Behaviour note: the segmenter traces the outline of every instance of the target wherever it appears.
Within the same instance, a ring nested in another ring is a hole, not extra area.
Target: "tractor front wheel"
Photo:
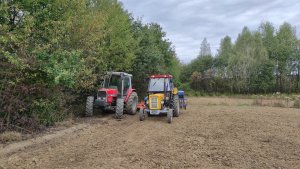
[[[116,109],[115,116],[116,119],[122,119],[123,118],[124,104],[124,99],[118,98],[117,101]]]
[[[167,121],[168,123],[172,123],[173,115],[173,109],[169,109],[168,113],[167,114]]]
[[[136,92],[132,92],[128,99],[126,106],[126,112],[131,115],[135,115],[137,111],[138,96]]]
[[[146,117],[144,109],[140,109],[139,112],[139,117],[140,121],[144,121],[145,119],[145,115]]]
[[[94,98],[93,96],[88,96],[86,101],[86,105],[85,114],[88,118],[89,117],[93,116],[93,112]]]

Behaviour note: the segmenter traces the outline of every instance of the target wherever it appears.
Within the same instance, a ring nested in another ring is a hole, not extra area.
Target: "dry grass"
[[[300,100],[295,100],[293,106],[295,108],[300,108]]]
[[[22,135],[20,133],[12,131],[7,131],[1,134],[0,135],[0,142],[6,143],[9,142],[18,141],[22,140]]]
[[[255,106],[261,106],[274,107],[291,108],[299,108],[299,103],[297,103],[297,100],[293,100],[289,98],[255,98],[257,99],[253,99],[253,101],[252,105]]]

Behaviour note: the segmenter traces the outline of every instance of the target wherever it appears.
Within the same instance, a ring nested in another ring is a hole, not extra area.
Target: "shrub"
[[[48,126],[51,125],[53,125],[55,122],[63,120],[67,115],[68,112],[65,110],[64,109],[66,102],[63,94],[55,94],[51,97],[47,98],[41,98],[37,100],[34,100],[31,106],[30,112],[29,112],[32,117],[35,117],[39,120],[40,124]]]

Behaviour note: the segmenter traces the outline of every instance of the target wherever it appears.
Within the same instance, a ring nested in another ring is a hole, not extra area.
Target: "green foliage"
[[[60,121],[66,116],[64,113],[59,111],[59,109],[61,105],[58,102],[57,104],[57,100],[51,99],[41,99],[37,100],[34,100],[32,104],[32,109],[31,107],[30,111],[34,117],[35,116],[38,119],[42,125],[47,125],[45,126],[53,125],[55,122]]]
[[[282,92],[299,92],[300,72],[300,52],[299,41],[296,36],[296,31],[289,23],[283,23],[277,32],[271,22],[265,22],[260,25],[257,31],[251,31],[245,26],[234,44],[231,42],[231,38],[227,36],[221,40],[220,48],[216,57],[214,58],[208,58],[198,57],[189,64],[184,66],[181,75],[181,80],[186,83],[190,83],[190,86],[193,90],[205,92],[242,93],[259,93]]]
[[[59,85],[65,87],[72,88],[75,84],[77,79],[78,71],[79,73],[81,67],[84,66],[84,60],[80,58],[80,53],[76,52],[69,52],[65,51],[61,52],[56,52],[51,54],[41,53],[37,56],[37,59],[41,66],[40,69],[49,76],[43,78],[46,82],[47,80],[47,84],[51,86]]]
[[[131,15],[125,10],[120,2],[116,0],[79,0],[75,1],[63,0],[25,0],[19,1],[1,0],[0,5],[0,113],[4,112],[0,120],[8,124],[13,123],[24,127],[28,124],[33,124],[32,118],[44,125],[51,125],[56,121],[61,120],[66,116],[70,106],[75,105],[84,105],[85,95],[95,91],[98,82],[106,71],[122,71],[134,73],[135,87],[142,90],[145,86],[143,79],[152,74],[164,73],[173,74],[179,85],[180,64],[171,43],[166,38],[166,34],[158,23],[144,24],[139,21],[134,21]],[[20,119],[26,119],[24,123]]]

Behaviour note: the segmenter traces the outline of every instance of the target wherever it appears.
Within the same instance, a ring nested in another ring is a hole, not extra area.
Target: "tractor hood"
[[[112,96],[113,95],[117,95],[118,94],[118,90],[116,89],[104,88],[100,88],[99,91],[104,91],[108,94],[106,95]]]

